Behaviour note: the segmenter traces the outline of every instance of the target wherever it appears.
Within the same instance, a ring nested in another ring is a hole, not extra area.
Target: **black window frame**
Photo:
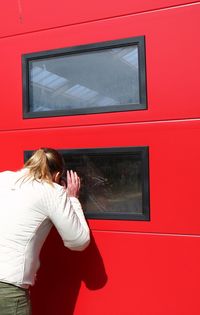
[[[79,115],[104,113],[119,112],[132,111],[139,110],[143,110],[147,109],[147,98],[146,75],[145,46],[145,36],[137,36],[139,37],[134,37],[110,41],[102,42],[97,43],[64,48],[51,50],[32,53],[22,55],[22,67],[23,109],[23,119],[32,118],[53,117],[66,116]],[[103,50],[111,48],[119,48],[124,46],[127,47],[132,45],[137,45],[138,49],[139,78],[139,100],[138,104],[128,104],[111,106],[98,107],[79,109],[73,109],[45,111],[30,111],[29,98],[29,62],[40,59],[56,57],[94,51]]]
[[[93,213],[85,213],[86,219],[113,220],[118,220],[141,221],[150,221],[150,203],[149,180],[149,146],[140,146],[138,147],[121,147],[97,148],[81,149],[83,148],[77,149],[57,149],[61,154],[74,155],[80,155],[84,154],[91,155],[96,155],[104,153],[123,153],[140,154],[142,162],[142,213],[138,214],[121,212],[119,213],[115,212]],[[30,157],[34,150],[28,150],[24,152],[24,162]]]

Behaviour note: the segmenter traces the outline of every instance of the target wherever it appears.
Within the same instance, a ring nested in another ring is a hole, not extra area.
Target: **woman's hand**
[[[78,173],[74,172],[71,170],[72,171],[67,171],[67,188],[68,196],[70,197],[74,197],[78,198],[79,194],[80,186],[80,179],[77,174]]]

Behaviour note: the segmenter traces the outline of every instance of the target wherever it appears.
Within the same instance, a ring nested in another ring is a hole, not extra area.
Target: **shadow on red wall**
[[[40,256],[41,260],[41,267],[40,267],[35,285],[31,290],[32,310],[32,315],[73,315],[76,302],[81,284],[82,280],[88,289],[95,290],[102,288],[107,283],[107,277],[102,259],[93,237],[91,237],[91,243],[85,251],[81,252],[74,252],[69,250],[64,247],[62,242],[54,228],[53,228],[46,242],[45,243]]]

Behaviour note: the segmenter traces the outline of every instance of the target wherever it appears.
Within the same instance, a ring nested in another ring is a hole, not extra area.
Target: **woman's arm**
[[[67,171],[67,189],[59,187],[59,195],[57,196],[56,209],[52,209],[52,210],[49,216],[52,222],[55,226],[64,242],[64,245],[72,250],[80,251],[85,249],[89,245],[90,239],[90,233],[89,228],[85,219],[83,211],[80,203],[77,197],[79,192],[80,186],[80,180],[76,173],[72,171]]]

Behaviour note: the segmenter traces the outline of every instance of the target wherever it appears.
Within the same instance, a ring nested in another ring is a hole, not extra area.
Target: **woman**
[[[22,169],[16,172],[7,171],[0,173],[0,198],[1,202],[0,209],[0,315],[9,315],[13,314],[20,315],[30,314],[31,310],[28,292],[28,288],[33,285],[36,273],[39,267],[39,254],[42,246],[53,224],[58,231],[66,247],[79,251],[83,250],[88,246],[90,239],[90,235],[88,226],[85,220],[81,206],[77,198],[80,187],[80,180],[76,173],[72,171],[67,171],[67,188],[60,185],[64,167],[62,158],[56,150],[48,148],[43,148],[36,151],[26,163]]]

